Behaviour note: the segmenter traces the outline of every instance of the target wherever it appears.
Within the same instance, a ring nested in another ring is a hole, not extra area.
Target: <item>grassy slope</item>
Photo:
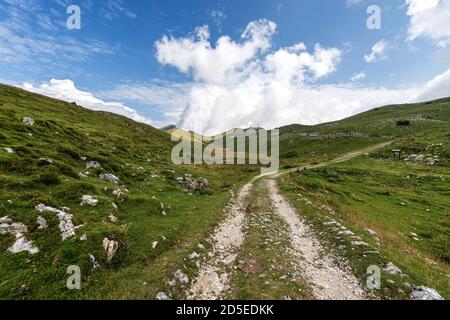
[[[0,235],[0,298],[155,298],[155,294],[162,290],[170,292],[165,283],[184,262],[186,255],[207,238],[208,233],[223,215],[222,209],[229,198],[229,190],[242,182],[255,172],[245,166],[220,168],[200,166],[192,167],[173,166],[170,160],[171,143],[168,135],[156,129],[113,114],[91,111],[75,105],[33,94],[15,88],[0,85],[0,217],[7,216],[28,226],[29,232],[27,238],[40,248],[41,252],[30,257],[27,252],[13,255],[5,251],[15,241],[12,236]],[[39,213],[33,208],[40,203],[55,207],[69,207],[74,217],[74,225],[85,225],[76,231],[77,236],[65,241],[60,241],[57,216],[52,213],[41,213],[49,222],[49,229],[37,230],[36,219]],[[206,177],[211,184],[208,194],[189,194],[174,180],[185,173]],[[67,278],[66,269],[69,265],[80,265],[82,273],[82,290],[67,290],[65,283]],[[111,265],[107,263],[102,247],[103,237],[120,240],[119,250]],[[100,172],[112,173],[121,179],[120,190],[129,189],[121,201],[111,193],[118,186],[98,179]],[[80,207],[80,197],[86,193],[97,197],[100,201],[96,207]],[[81,157],[101,162],[103,168],[86,170],[86,162]],[[93,254],[101,265],[101,269],[93,270],[88,255]],[[33,117],[37,123],[32,127],[22,124],[23,117]],[[120,219],[117,223],[108,222],[110,212]],[[52,165],[37,161],[41,157],[53,159]],[[17,153],[7,154],[4,147],[13,147]],[[185,273],[194,272],[195,268],[187,263]],[[78,172],[89,172],[88,177],[79,177]],[[78,240],[82,234],[87,234],[87,241]],[[161,203],[163,203],[167,216],[162,215]],[[111,208],[114,201],[118,206],[118,211]],[[152,248],[153,241],[158,241],[156,248]],[[173,295],[179,295],[175,287]]]
[[[399,288],[406,291],[400,284],[405,281],[435,288],[446,298],[450,298],[449,280],[450,266],[450,192],[449,162],[450,158],[450,103],[449,99],[420,104],[379,108],[335,123],[312,127],[290,126],[281,129],[284,134],[282,148],[285,153],[294,150],[299,153],[294,157],[282,159],[287,165],[311,162],[306,153],[316,150],[332,155],[380,140],[394,140],[392,145],[367,156],[363,156],[348,162],[330,165],[325,168],[292,173],[282,179],[280,184],[291,201],[311,222],[326,240],[336,245],[349,244],[349,239],[340,239],[321,223],[332,218],[341,221],[369,243],[375,245],[374,238],[363,229],[368,228],[376,231],[381,241],[381,258],[363,254],[363,250],[354,249],[347,253],[359,275],[364,279],[366,268],[371,264],[381,264],[392,261],[410,276],[403,279],[384,274],[384,280],[394,278],[396,285],[385,283],[381,296],[401,298],[406,296],[398,293]],[[440,159],[437,165],[431,167],[424,164],[411,164],[404,161],[392,161],[392,148],[401,148],[403,157],[411,154],[438,155]],[[289,143],[299,133],[307,132],[320,134],[346,131],[361,132],[368,136],[356,138],[324,138],[312,139],[302,138]],[[396,126],[396,120],[413,120],[410,126],[402,127]],[[305,195],[314,205],[308,204],[304,199]],[[419,240],[414,240],[411,232],[418,235]],[[428,147],[442,142],[442,146]]]
[[[450,99],[442,99],[437,101],[408,105],[388,106],[371,110],[340,121],[322,124],[315,126],[291,125],[280,128],[280,152],[282,165],[287,167],[301,165],[306,162],[330,160],[342,153],[384,141],[405,137],[398,147],[405,149],[405,142],[411,138],[418,139],[421,134],[425,134],[424,143],[432,143],[436,141],[448,140],[450,115]],[[396,126],[397,120],[411,120],[411,126]],[[348,137],[331,136],[334,134],[350,133],[358,133],[360,136]],[[306,134],[314,134],[319,137],[305,137]]]

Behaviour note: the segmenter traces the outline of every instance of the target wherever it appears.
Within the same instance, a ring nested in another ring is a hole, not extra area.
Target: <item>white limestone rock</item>
[[[48,225],[46,219],[39,215],[37,218],[38,229],[41,230],[47,228]]]
[[[99,162],[95,161],[89,161],[88,163],[87,161],[86,167],[87,169],[96,168],[100,168],[101,166],[101,164]]]
[[[411,293],[411,299],[416,300],[444,300],[442,296],[434,289],[423,286],[418,286],[420,287],[413,287],[413,291]]]
[[[14,254],[26,251],[33,255],[39,252],[38,248],[32,244],[32,241],[26,240],[25,236],[21,236],[17,238],[15,242],[12,246],[8,248],[8,251]]]
[[[91,206],[96,206],[99,200],[90,195],[83,195],[81,199],[80,206],[90,205]]]
[[[59,220],[59,228],[61,233],[61,237],[63,241],[75,235],[75,231],[76,227],[74,225],[72,221],[73,216],[71,214],[61,210],[47,206],[43,204],[38,204],[35,208],[38,212],[42,213],[43,212],[51,212],[56,213]]]
[[[118,248],[118,242],[114,240],[111,240],[105,237],[103,241],[103,248],[106,254],[108,264],[112,260],[116,253]]]

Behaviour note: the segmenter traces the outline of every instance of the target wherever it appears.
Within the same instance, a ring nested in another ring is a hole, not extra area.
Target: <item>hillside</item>
[[[307,163],[313,153],[318,156],[313,163],[333,158],[337,154],[382,141],[393,141],[389,146],[345,162],[331,164],[323,168],[298,170],[278,179],[282,190],[296,209],[309,221],[321,239],[349,261],[356,274],[364,280],[368,264],[383,266],[390,261],[405,274],[393,274],[383,270],[382,278],[384,291],[379,292],[380,297],[406,299],[411,291],[410,284],[423,285],[434,288],[446,298],[450,298],[450,258],[449,254],[450,242],[450,99],[441,99],[417,104],[381,107],[337,122],[310,127],[293,125],[281,128],[282,146],[285,167],[296,166],[301,163]],[[350,243],[357,237],[367,243],[380,254],[369,254],[366,247],[355,247]],[[346,235],[334,228],[333,220],[352,231]],[[399,162],[394,159],[393,149],[401,150]],[[409,121],[409,125],[399,125],[398,121]]]
[[[423,103],[380,107],[339,121],[312,126],[292,125],[280,128],[280,154],[284,165],[288,166],[300,164],[313,156],[318,160],[330,160],[337,154],[361,147],[380,142],[403,138],[398,146],[402,149],[414,149],[413,143],[423,145],[420,141],[422,135],[426,143],[447,141],[450,122],[450,99],[441,99]],[[410,125],[397,125],[397,121],[409,121]]]
[[[449,298],[450,191],[450,98],[419,104],[381,107],[340,121],[313,126],[292,125],[280,128],[281,170],[279,175],[255,178],[260,173],[259,168],[248,166],[174,166],[169,158],[173,144],[168,133],[114,114],[89,110],[77,105],[34,94],[11,86],[0,85],[0,275],[0,299],[182,299],[186,298],[271,299],[357,298],[408,299],[415,284],[435,288],[444,298]],[[364,289],[369,264],[384,267],[390,263],[402,270],[402,275],[382,270],[383,289],[368,293]],[[323,273],[332,277],[335,271],[344,275],[324,291],[305,275]],[[82,290],[68,290],[66,284],[69,266],[80,266]],[[306,243],[296,243],[294,239],[307,239],[311,234],[316,245],[308,247],[312,253],[305,261],[301,251]],[[331,267],[317,273],[315,261],[323,255]],[[401,161],[394,160],[392,150],[401,148]],[[342,286],[356,292],[333,291],[333,286]],[[301,228],[312,230],[304,237],[298,233]]]
[[[157,293],[166,287],[165,281],[182,265],[184,253],[190,252],[205,240],[209,230],[223,217],[223,208],[230,197],[230,191],[240,185],[253,171],[247,167],[227,168],[174,166],[169,157],[173,145],[168,134],[151,127],[114,114],[92,111],[76,105],[34,94],[12,87],[0,85],[0,216],[3,229],[16,222],[26,226],[25,239],[40,251],[32,255],[27,252],[12,254],[7,251],[15,242],[16,235],[0,231],[0,298],[53,298],[138,298],[155,299]],[[81,266],[82,290],[66,290],[66,268],[71,265]],[[59,215],[63,211],[72,216],[72,222],[63,225],[69,229],[76,225],[75,234],[62,241]],[[112,240],[119,246],[113,258],[109,263],[103,247],[104,238]],[[207,179],[209,185],[198,187],[188,183],[200,177]],[[98,203],[87,204],[81,205],[83,196],[92,196]],[[60,211],[37,210],[39,203]],[[47,227],[39,229],[38,216],[45,219]],[[91,259],[91,254],[101,267],[95,269]],[[24,123],[23,118],[32,118],[34,125]],[[110,176],[101,174],[110,174],[120,179],[117,185]]]

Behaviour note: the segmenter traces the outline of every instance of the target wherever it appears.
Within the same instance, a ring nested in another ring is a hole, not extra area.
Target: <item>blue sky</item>
[[[1,0],[0,5],[0,81],[24,87],[30,90],[68,100],[78,101],[90,108],[117,112],[156,126],[175,122],[187,128],[199,122],[203,130],[221,130],[233,126],[245,126],[257,122],[269,127],[296,122],[315,123],[337,119],[389,102],[402,102],[450,95],[450,87],[447,72],[450,67],[449,31],[449,27],[450,0],[395,0],[377,1],[355,0],[289,0],[283,1],[261,0],[220,1],[132,0],[79,1],[53,0]],[[370,30],[366,27],[367,7],[373,3],[381,8],[381,30]],[[67,7],[72,4],[81,7],[81,30],[67,30]],[[240,37],[253,21],[253,31],[247,39]],[[240,59],[246,44],[253,48],[248,57]],[[208,26],[207,37],[201,39],[198,27]],[[382,51],[367,60],[377,42]],[[216,41],[221,37],[226,44],[216,51]],[[321,44],[322,52],[315,50],[315,44]],[[266,32],[260,40],[258,32]],[[302,43],[302,47],[292,48]]]

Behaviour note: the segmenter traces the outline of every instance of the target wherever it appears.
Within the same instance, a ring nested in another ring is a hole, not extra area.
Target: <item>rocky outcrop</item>
[[[8,248],[8,251],[14,254],[26,251],[30,253],[31,254],[35,254],[39,252],[39,250],[35,245],[34,247],[33,242],[28,240],[22,235],[23,236],[18,237],[15,242],[12,246]]]
[[[61,234],[61,238],[63,241],[75,235],[75,230],[76,228],[73,223],[72,220],[73,217],[72,214],[65,212],[65,211],[50,207],[43,204],[38,204],[35,208],[38,212],[42,213],[43,212],[51,212],[56,213],[59,220],[59,227]]]

